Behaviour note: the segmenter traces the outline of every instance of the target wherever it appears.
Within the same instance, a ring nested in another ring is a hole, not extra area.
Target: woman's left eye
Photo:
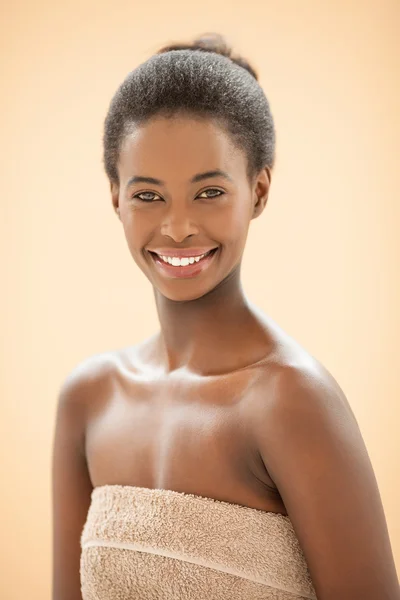
[[[212,188],[210,188],[208,189],[203,191],[198,197],[200,197],[204,194],[208,194],[209,192],[213,193],[210,195],[206,195],[205,198],[212,198],[217,197],[223,194],[224,192],[220,190]]]

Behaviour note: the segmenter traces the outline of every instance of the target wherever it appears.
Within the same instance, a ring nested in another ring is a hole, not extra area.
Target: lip
[[[206,253],[212,250],[216,249],[216,247],[198,247],[194,248],[180,249],[167,248],[147,249],[148,251],[159,255],[160,256],[175,257],[179,258],[196,257]]]
[[[212,253],[198,262],[184,266],[174,266],[164,262],[164,261],[156,255],[159,253],[153,253],[153,251],[149,251],[151,257],[157,269],[164,275],[170,278],[192,278],[198,276],[208,268],[214,259],[214,258],[218,252],[219,248],[214,248]],[[196,254],[187,254],[186,255],[170,254],[163,254],[163,256],[177,256],[184,258],[190,256],[196,256]],[[199,249],[191,249],[191,253],[195,250]],[[207,252],[211,250],[210,249],[205,251]],[[202,255],[204,252],[200,252]]]

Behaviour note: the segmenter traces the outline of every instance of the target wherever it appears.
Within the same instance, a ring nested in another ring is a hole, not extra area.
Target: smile
[[[211,263],[218,249],[217,247],[204,253],[190,256],[189,255],[183,256],[168,256],[150,251],[149,252],[158,269],[164,274],[170,277],[176,277],[180,278],[191,277],[195,277],[204,271]]]
[[[167,256],[157,255],[160,259],[169,264],[175,266],[188,266],[189,264],[193,264],[198,262],[210,254],[213,250],[207,252],[198,256],[183,257],[171,256]]]

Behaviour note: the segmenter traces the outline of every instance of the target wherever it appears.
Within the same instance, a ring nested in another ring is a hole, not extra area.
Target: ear
[[[122,218],[120,217],[119,200],[119,185],[115,182],[110,182],[110,188],[112,200],[112,204],[114,209],[117,214],[118,218]]]
[[[257,218],[263,211],[267,203],[268,197],[271,181],[271,171],[270,167],[264,167],[261,171],[256,177],[254,181],[253,188],[253,197],[254,201],[252,219]]]

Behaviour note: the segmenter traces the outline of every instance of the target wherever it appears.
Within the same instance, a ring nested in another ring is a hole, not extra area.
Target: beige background
[[[262,218],[252,224],[243,266],[243,280],[248,296],[326,365],[343,387],[358,419],[378,479],[398,570],[400,563],[400,535],[399,336],[400,332],[399,219],[399,109],[400,5],[398,1],[224,1],[114,2],[75,0],[63,3],[15,0],[3,7],[0,34],[3,68],[1,102],[1,282],[1,499],[0,598],[41,600],[50,596],[51,550],[50,464],[56,397],[63,378],[84,357],[138,341],[156,330],[157,322],[150,285],[130,258],[120,223],[113,213],[101,161],[102,122],[112,95],[126,74],[164,43],[212,30],[222,32],[258,69],[272,107],[278,134],[277,161],[269,205]]]

